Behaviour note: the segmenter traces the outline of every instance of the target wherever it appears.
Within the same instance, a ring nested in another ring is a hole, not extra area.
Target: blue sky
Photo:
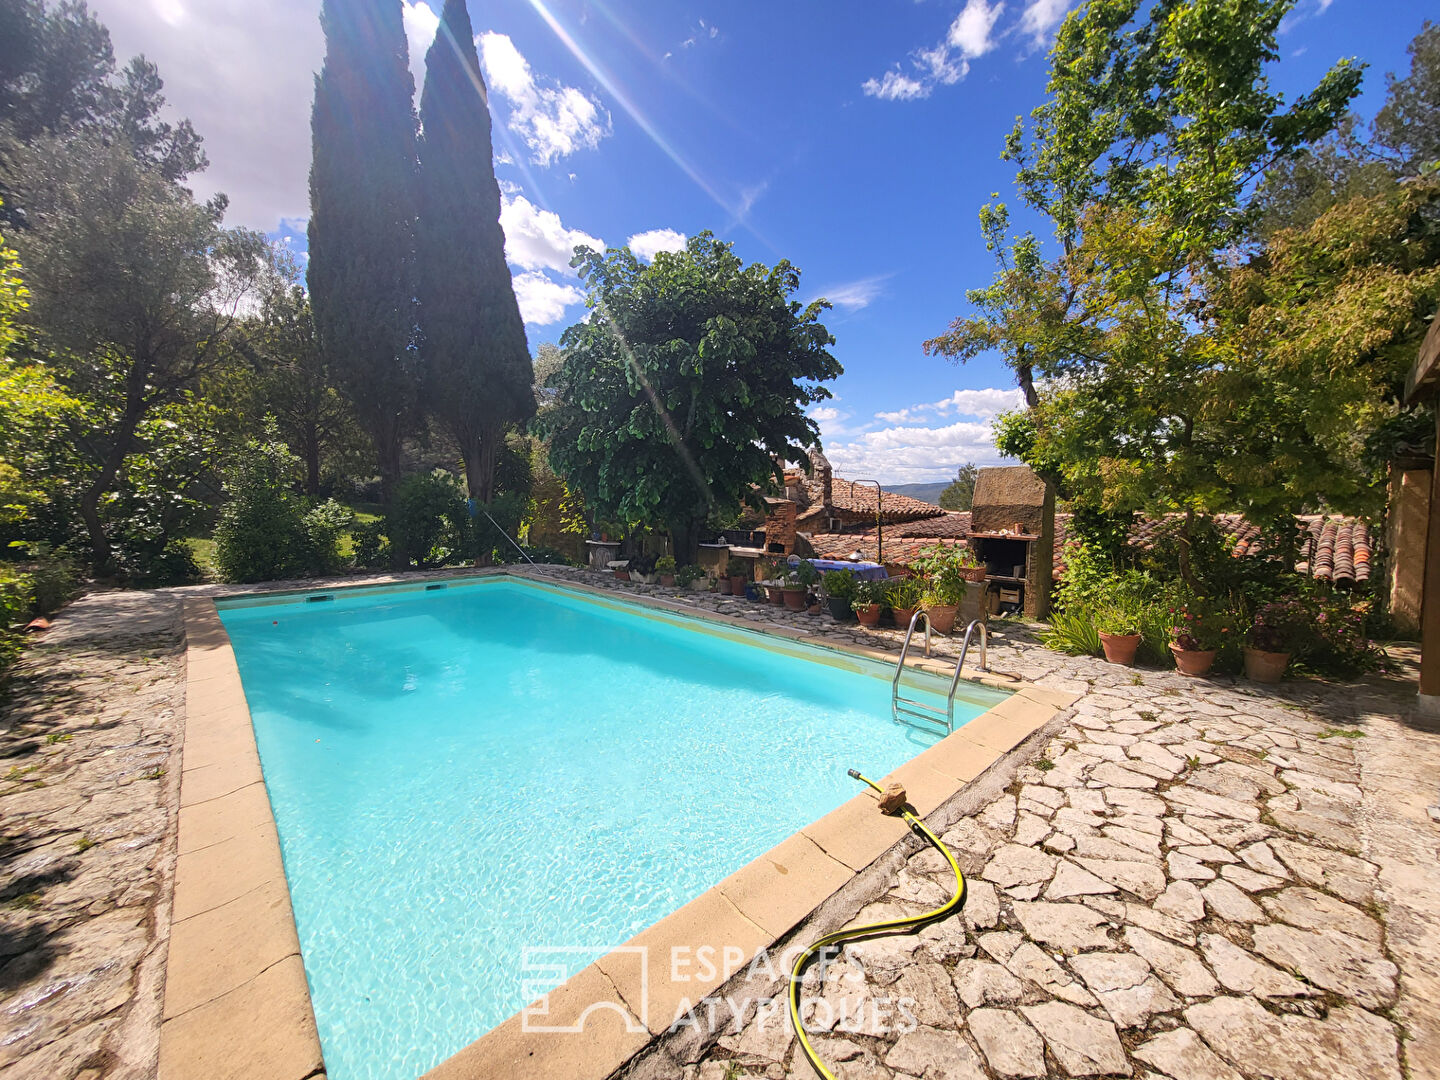
[[[964,290],[987,282],[993,266],[978,234],[976,211],[995,191],[1010,199],[1012,170],[997,157],[1005,132],[1045,96],[1046,55],[1065,0],[793,0],[713,4],[650,0],[470,0],[492,100],[509,254],[533,349],[583,315],[578,282],[565,265],[570,243],[598,241],[650,251],[707,228],[731,242],[746,261],[788,259],[803,271],[802,300],[825,295],[837,304],[827,319],[846,374],[832,386],[837,399],[818,413],[827,452],[841,474],[893,483],[946,479],[964,460],[993,461],[989,419],[1014,399],[1013,384],[1000,361],[983,359],[964,368],[924,355],[920,345],[965,309]],[[212,166],[197,188],[231,195],[231,222],[303,238],[312,76],[323,54],[315,0],[91,0],[122,55],[142,51],[158,62],[172,103],[205,135]],[[1302,0],[1286,22],[1273,83],[1293,97],[1342,55],[1370,63],[1360,111],[1368,116],[1383,96],[1385,71],[1407,71],[1405,48],[1428,10],[1415,0]],[[404,5],[418,81],[441,0]]]

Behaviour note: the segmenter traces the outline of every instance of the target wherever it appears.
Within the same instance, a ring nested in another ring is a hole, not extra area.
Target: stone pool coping
[[[187,662],[177,865],[159,1061],[159,1080],[219,1080],[226,1077],[298,1080],[323,1075],[324,1067],[274,820],[265,788],[254,733],[234,654],[212,597],[184,600]],[[694,1002],[718,989],[731,974],[719,963],[710,978],[671,979],[673,965],[640,965],[638,949],[669,958],[672,948],[715,947],[715,957],[742,955],[741,965],[772,945],[909,835],[904,822],[879,814],[868,788],[593,963],[547,995],[544,1015],[530,1022],[554,1028],[581,1024],[583,1035],[528,1030],[524,1009],[437,1066],[428,1077],[565,1077],[593,1080],[608,1076],[668,1029],[682,1000]],[[929,815],[1080,697],[978,672],[969,679],[1014,693],[883,778],[905,784],[910,803],[921,816]],[[816,639],[790,626],[766,625],[653,597],[628,595],[527,569],[507,567],[444,577],[508,576],[761,633],[893,664],[888,651]],[[358,587],[339,583],[244,593],[279,596]],[[951,667],[921,660],[914,666],[935,672]]]

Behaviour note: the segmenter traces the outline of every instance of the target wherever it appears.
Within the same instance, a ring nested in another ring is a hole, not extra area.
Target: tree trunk
[[[305,469],[304,491],[306,495],[317,497],[320,493],[320,467],[321,453],[320,438],[313,424],[306,428],[302,437],[303,458]]]
[[[471,480],[469,464],[467,460],[467,483],[473,496],[483,503],[490,504],[494,494],[494,480],[499,454],[504,442],[504,424],[496,422],[482,425],[478,438],[478,455],[476,460],[475,477]]]
[[[1186,513],[1181,529],[1178,546],[1178,556],[1179,568],[1182,579],[1191,590],[1198,595],[1199,587],[1194,575],[1191,558],[1193,527],[1195,515],[1193,509],[1188,509]]]
[[[145,412],[143,393],[144,376],[132,372],[126,406],[114,435],[110,450],[103,459],[99,473],[80,495],[80,513],[90,539],[92,568],[97,576],[105,576],[110,570],[112,549],[98,511],[99,502],[112,488],[125,459],[133,448],[134,435]],[[137,383],[143,390],[137,394],[134,388]]]
[[[698,543],[703,522],[693,521],[681,525],[673,526],[669,531],[672,553],[678,565],[686,565],[695,563],[698,552]]]

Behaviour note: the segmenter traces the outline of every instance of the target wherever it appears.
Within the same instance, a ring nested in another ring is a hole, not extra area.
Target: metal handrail
[[[921,702],[899,696],[899,685],[910,643],[918,620],[923,616],[926,621],[926,651],[929,652],[930,622],[927,612],[919,610],[912,618],[892,681],[892,719],[897,723],[905,723],[902,714],[938,725],[942,722],[941,711]],[[966,628],[962,641],[962,645],[947,695],[943,724],[947,733],[953,732],[954,699],[968,652],[972,636],[978,627],[980,634],[980,670],[988,672],[988,627],[979,620],[973,620]]]

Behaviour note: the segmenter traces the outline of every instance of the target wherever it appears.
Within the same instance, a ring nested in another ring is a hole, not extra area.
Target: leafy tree
[[[24,152],[21,189],[29,226],[17,238],[32,297],[27,319],[33,330],[33,347],[49,355],[49,366],[69,393],[85,401],[87,429],[76,433],[87,464],[76,503],[87,534],[91,561],[97,570],[110,570],[113,541],[102,513],[131,454],[145,450],[138,433],[158,408],[180,403],[228,351],[246,305],[269,268],[269,248],[262,235],[222,228],[223,196],[198,206],[187,190],[140,160],[125,142],[80,136],[40,139]]]
[[[118,69],[109,34],[83,2],[65,0],[51,7],[40,0],[4,0],[0,5],[0,144],[0,167],[11,172],[18,149],[45,138],[78,136],[126,144],[139,160],[170,180],[179,180],[206,167],[201,141],[188,120],[171,123],[161,118],[165,103],[162,83],[155,65],[139,55]],[[3,175],[0,184],[9,189],[15,178]]]
[[[556,391],[550,385],[551,380],[558,374],[564,363],[564,355],[557,345],[550,343],[543,343],[538,347],[533,361],[534,395],[538,408],[542,409],[553,403],[556,397]]]
[[[971,462],[959,467],[956,479],[940,494],[939,505],[944,509],[958,511],[967,511],[971,509],[974,491],[979,469],[975,463]]]
[[[259,315],[248,322],[236,351],[237,362],[205,389],[248,433],[260,430],[265,417],[272,417],[280,435],[303,464],[302,490],[309,496],[320,496],[327,469],[334,469],[365,436],[357,431],[353,410],[347,398],[337,390],[317,337],[308,296],[285,274],[267,287]]]
[[[248,442],[228,469],[224,487],[228,498],[215,529],[216,563],[227,581],[250,582],[292,578],[320,572],[331,572],[339,566],[338,536],[350,524],[350,512],[333,501],[310,507],[292,491],[300,475],[301,463],[280,438],[278,428],[270,421],[262,437]]]
[[[528,420],[535,410],[528,345],[504,252],[504,237],[499,224],[500,194],[494,174],[488,97],[479,66],[470,19],[464,0],[446,0],[435,39],[427,55],[425,83],[421,99],[420,184],[417,260],[428,408],[458,443],[464,462],[469,496],[488,503],[494,491],[495,468],[507,425]]]
[[[691,239],[683,252],[660,254],[646,266],[626,248],[601,254],[582,248],[574,261],[589,289],[587,320],[569,328],[562,337],[564,364],[551,382],[559,397],[536,421],[542,436],[550,439],[550,463],[600,519],[669,529],[677,557],[693,551],[701,525],[711,513],[734,514],[764,487],[783,480],[783,461],[807,460],[807,449],[818,444],[818,430],[804,408],[831,395],[822,384],[843,371],[827,349],[835,340],[819,319],[828,304],[818,300],[803,308],[789,297],[799,288],[799,272],[784,260],[771,269],[757,263],[745,267],[730,249],[707,232]]]
[[[1398,79],[1392,74],[1387,76],[1387,100],[1377,114],[1373,125],[1375,141],[1402,174],[1414,174],[1440,161],[1440,25],[1426,20],[1420,32],[1410,43],[1411,71],[1404,79]]]
[[[982,233],[1000,265],[993,285],[967,294],[976,311],[926,347],[962,362],[991,349],[1001,351],[1024,392],[1030,415],[1001,429],[1006,442],[1054,479],[1077,505],[1095,511],[1199,514],[1238,509],[1271,521],[1320,497],[1333,473],[1308,429],[1306,404],[1277,399],[1262,357],[1241,355],[1218,322],[1209,294],[1259,214],[1252,188],[1269,167],[1332,130],[1359,87],[1360,70],[1342,60],[1309,92],[1288,105],[1269,85],[1265,67],[1276,58],[1276,28],[1290,6],[1287,0],[1095,0],[1066,19],[1051,57],[1050,97],[1034,111],[1030,134],[1018,123],[1003,156],[1018,162],[1017,185],[1024,202],[1053,221],[1057,241],[1051,257],[1033,234],[1009,239],[1009,214],[1002,203],[981,209]],[[1278,492],[1270,466],[1295,461],[1304,475]]]
[[[414,276],[416,125],[411,74],[399,0],[323,0],[322,15],[327,54],[316,81],[312,120],[313,160],[311,167],[308,284],[324,359],[355,406],[359,421],[375,444],[384,494],[388,498],[400,476],[402,441],[415,422],[419,394]]]

